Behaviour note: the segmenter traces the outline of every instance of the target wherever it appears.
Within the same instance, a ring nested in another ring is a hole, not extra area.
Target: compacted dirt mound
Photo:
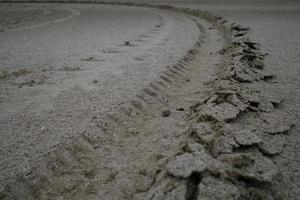
[[[285,138],[293,124],[294,117],[277,110],[283,99],[272,92],[270,85],[273,75],[263,71],[265,54],[259,50],[259,45],[247,37],[248,28],[229,23],[221,17],[197,10],[177,9],[161,5],[161,9],[169,9],[185,12],[198,24],[201,33],[194,47],[177,63],[167,68],[158,79],[152,82],[128,102],[102,117],[93,117],[94,124],[86,129],[81,135],[65,144],[59,145],[53,152],[49,153],[39,165],[25,168],[24,173],[2,186],[0,193],[0,199],[176,199],[197,200],[210,199],[214,200],[267,199],[285,199],[285,194],[274,191],[272,186],[281,178],[280,171],[272,159],[281,152],[285,144]]]

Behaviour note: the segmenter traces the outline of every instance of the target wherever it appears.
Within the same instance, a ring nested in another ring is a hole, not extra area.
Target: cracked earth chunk
[[[199,123],[198,123],[194,125],[193,126],[193,130],[199,134],[200,135],[204,135],[213,133],[212,132],[212,131],[210,127],[207,123],[201,122]]]
[[[228,89],[229,90],[218,90],[216,93],[218,97],[217,101],[213,101],[217,103],[221,103],[223,102],[229,97],[236,94],[236,92],[232,90]]]
[[[291,126],[288,124],[275,124],[273,125],[275,126],[271,127],[270,128],[267,132],[271,134],[275,134],[286,133],[288,132]]]
[[[284,136],[280,135],[273,135],[275,136],[271,136],[264,138],[263,142],[260,144],[259,145],[259,149],[264,153],[271,155],[279,154],[283,149],[286,143],[286,140]]]
[[[208,124],[201,122],[193,126],[193,130],[191,134],[192,137],[198,142],[204,144],[209,144],[214,138],[214,134],[212,134],[212,131]]]
[[[227,182],[224,182],[218,179],[211,177],[204,177],[198,187],[198,191],[199,191],[197,198],[197,200],[238,200],[240,196],[240,194],[239,189],[235,186]]]
[[[239,146],[232,137],[228,136],[222,136],[218,138],[218,139],[215,143],[213,147],[212,152],[214,156],[217,156],[222,153],[230,153],[234,150],[232,149]]]
[[[188,141],[182,148],[182,149],[184,152],[188,152],[193,154],[204,150],[204,146],[200,144],[195,141],[191,140],[193,141]]]
[[[247,82],[251,83],[251,82],[255,81],[255,78],[254,78],[249,74],[246,73],[241,70],[235,70],[234,77],[237,81],[242,82]]]
[[[270,115],[263,115],[263,119],[264,123],[260,125],[263,128],[264,132],[274,135],[277,134],[287,133],[289,131],[293,124],[293,120],[291,119],[287,119],[286,117],[279,114],[275,114],[277,115],[271,113]]]
[[[257,144],[261,142],[262,140],[261,138],[257,136],[254,132],[247,130],[241,130],[234,132],[233,135],[236,142],[240,145],[246,146],[249,145]]]
[[[260,102],[261,96],[259,91],[253,91],[245,89],[244,91],[243,89],[240,93],[240,94],[243,98],[249,102],[253,103],[257,103],[258,104]]]
[[[260,110],[264,112],[270,112],[274,110],[274,106],[273,106],[272,102],[266,99],[261,99],[258,106],[259,110]]]
[[[244,111],[248,108],[248,105],[243,102],[238,98],[236,94],[232,94],[234,95],[228,97],[228,101],[232,103],[233,105],[237,106],[239,110]]]
[[[273,179],[278,173],[278,170],[275,164],[269,159],[260,154],[257,153],[256,155],[241,153],[236,153],[238,154],[224,155],[222,159],[225,163],[226,162],[232,166],[232,168],[230,168],[226,169],[228,174],[230,174],[238,178],[241,178],[247,180],[253,180],[261,182],[266,182],[270,183]]]
[[[219,90],[225,90],[238,91],[239,89],[238,85],[234,84],[232,81],[228,80],[221,80],[217,82],[215,88],[215,90],[221,91]]]
[[[207,170],[212,174],[217,177],[222,177],[226,178],[227,176],[226,172],[225,171],[225,165],[221,162],[218,160],[211,157],[209,157],[205,160],[207,164]]]
[[[237,81],[242,82],[252,82],[258,80],[260,80],[264,78],[264,75],[259,71],[254,68],[255,69],[251,69],[247,67],[236,67],[234,77]]]
[[[237,118],[237,116],[239,113],[240,112],[239,109],[231,104],[227,103],[222,103],[217,105],[213,104],[209,104],[204,107],[200,116],[200,119],[205,120],[211,120],[211,119],[219,121],[228,121]]]
[[[189,153],[184,153],[183,155],[177,156],[175,160],[168,163],[167,168],[167,172],[171,175],[177,177],[185,178],[189,177],[192,173],[193,172],[201,172],[205,170],[206,166],[206,165],[203,161]]]
[[[231,153],[233,149],[234,148],[239,146],[232,137],[227,137],[223,136],[219,139],[216,149],[218,153]]]

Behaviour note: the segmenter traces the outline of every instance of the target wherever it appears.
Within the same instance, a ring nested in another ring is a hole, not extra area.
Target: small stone
[[[177,111],[184,111],[184,108],[180,107],[181,108],[176,108]]]
[[[130,42],[129,41],[125,41],[125,46],[129,46],[130,44]]]
[[[162,117],[166,117],[170,116],[171,112],[172,111],[165,109],[167,110],[163,110],[161,114]]]
[[[272,73],[266,72],[262,72],[263,78],[265,81],[268,80],[270,80],[274,78],[274,74]]]
[[[94,79],[93,82],[94,84],[99,82],[97,81],[99,80]]]
[[[262,140],[261,138],[257,136],[254,132],[247,130],[241,130],[234,132],[233,135],[236,142],[240,145],[246,146],[249,145],[257,144],[261,142]]]
[[[205,170],[206,166],[204,162],[198,158],[189,153],[185,153],[181,155],[176,157],[176,159],[167,164],[167,172],[171,175],[177,177],[183,178],[187,178],[194,172],[201,172]]]
[[[260,92],[258,91],[244,90],[240,92],[240,94],[243,98],[244,99],[253,104],[257,104],[258,105],[260,101],[261,97]]]

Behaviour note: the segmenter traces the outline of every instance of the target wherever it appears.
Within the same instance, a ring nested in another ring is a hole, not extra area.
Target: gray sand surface
[[[11,76],[1,81],[0,92],[1,96],[0,133],[0,155],[1,177],[22,169],[26,162],[32,162],[58,144],[83,132],[91,123],[92,117],[96,116],[100,117],[114,108],[120,106],[148,83],[154,79],[165,66],[174,64],[195,42],[199,34],[199,30],[193,21],[181,14],[176,14],[168,11],[164,12],[143,8],[135,8],[114,6],[88,5],[33,5],[32,15],[41,9],[40,16],[13,26],[10,21],[29,15],[28,6],[17,5],[18,11],[12,7],[2,3],[0,9],[5,11],[4,19],[9,23],[0,27],[5,31],[0,33],[0,65],[2,72],[20,74]],[[125,45],[126,40],[131,44]]]
[[[300,42],[298,37],[300,30],[300,3],[296,1],[268,0],[245,1],[241,0],[184,1],[180,0],[157,1],[135,0],[136,3],[170,4],[176,7],[205,10],[225,18],[228,22],[218,17],[186,11],[194,17],[171,11],[145,8],[95,5],[48,4],[34,5],[34,11],[21,5],[11,7],[6,4],[1,5],[1,16],[6,22],[1,22],[0,53],[1,80],[0,91],[1,99],[0,156],[1,178],[18,175],[16,185],[0,186],[0,199],[46,199],[50,197],[57,199],[171,199],[201,200],[280,199],[298,200],[300,196],[300,154],[299,122],[300,108]],[[234,22],[250,28],[230,25]],[[260,43],[251,47],[252,41]]]

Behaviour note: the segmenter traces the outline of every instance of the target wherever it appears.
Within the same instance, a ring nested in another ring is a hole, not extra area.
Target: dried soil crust
[[[283,145],[278,137],[284,138],[293,124],[293,118],[275,109],[283,100],[254,86],[256,82],[265,82],[273,77],[263,72],[264,54],[259,51],[259,45],[246,38],[248,29],[235,24],[229,24],[219,16],[214,16],[205,12],[182,9],[180,10],[187,13],[198,23],[203,35],[188,54],[165,72],[160,79],[152,83],[126,105],[101,119],[95,119],[95,125],[86,130],[81,136],[67,144],[63,144],[47,157],[43,163],[35,169],[30,169],[13,184],[2,188],[0,195],[4,199],[18,198],[29,199],[185,199],[233,199],[284,199],[284,194],[278,194],[270,188],[275,180],[279,178],[280,171],[269,157],[280,153]],[[167,9],[175,9],[168,7],[161,7]]]

